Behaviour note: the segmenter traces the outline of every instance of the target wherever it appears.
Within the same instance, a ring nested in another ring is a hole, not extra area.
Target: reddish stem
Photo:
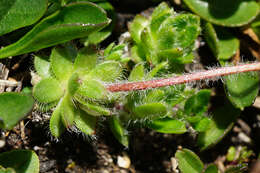
[[[175,77],[173,77],[158,79],[146,81],[134,82],[120,83],[110,84],[105,87],[111,92],[130,91],[139,90],[143,90],[151,88],[155,88],[169,86],[179,84],[187,83],[199,80],[214,78],[216,77],[229,75],[233,74],[238,73],[253,71],[260,71],[260,62],[256,62],[258,63],[245,64],[234,66],[217,68],[217,69],[210,70],[183,75]]]

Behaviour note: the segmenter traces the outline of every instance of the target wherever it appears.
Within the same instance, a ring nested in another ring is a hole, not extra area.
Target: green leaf
[[[86,103],[80,102],[81,104],[79,105],[82,110],[89,114],[93,116],[99,116],[103,115],[107,116],[111,115],[111,111],[109,109],[105,109],[107,108],[94,104],[92,104],[85,102]]]
[[[239,49],[239,40],[230,33],[228,32],[226,28],[224,28],[211,25],[213,24],[208,23],[205,25],[204,34],[205,38],[210,48],[218,60],[227,60],[231,58]]]
[[[81,49],[80,49],[74,63],[74,69],[79,72],[85,74],[94,69],[97,64],[98,57],[96,49],[92,47],[85,47]]]
[[[151,119],[166,115],[167,111],[167,107],[162,103],[148,103],[147,104],[143,104],[143,105],[137,106],[133,109],[134,117],[132,118],[146,118]]]
[[[33,89],[33,96],[38,102],[43,103],[49,103],[54,102],[61,98],[63,96],[64,92],[64,91],[60,85],[59,81],[55,80],[57,79],[49,78],[45,78],[35,85]]]
[[[66,94],[62,100],[61,103],[60,107],[60,111],[63,123],[67,129],[68,128],[70,127],[74,124],[74,120],[76,112],[76,108],[73,106],[75,106],[72,100],[72,99],[69,94]]]
[[[116,14],[113,7],[109,2],[101,1],[96,4],[105,10],[106,10],[107,14],[107,15],[111,20],[112,18],[112,22],[107,26],[101,30],[96,32],[91,33],[86,39],[82,39],[85,40],[84,45],[95,44],[95,45],[101,42],[107,38],[111,35],[113,29],[114,29],[116,18]],[[93,0],[92,2],[94,2]]]
[[[144,70],[144,65],[141,63],[140,63],[136,65],[135,66],[132,70],[129,76],[128,80],[131,81],[139,81],[144,80],[145,73]]]
[[[1,49],[0,52],[0,58],[18,55],[34,51],[69,41],[78,38],[84,37],[88,35],[93,32],[100,30],[111,21],[106,17],[106,13],[100,8],[93,4],[88,2],[78,2],[66,6],[59,11],[50,16],[49,16],[44,19],[39,23],[29,32],[23,37],[15,43]]]
[[[96,66],[88,75],[90,77],[96,79],[98,79],[105,82],[113,82],[120,78],[122,74],[122,68],[119,62],[113,61],[106,61]]]
[[[37,73],[40,77],[45,78],[51,77],[50,68],[50,63],[48,57],[46,57],[41,55],[38,55],[34,56],[34,67]]]
[[[205,173],[219,173],[217,166],[214,164],[210,164],[210,166],[209,164],[204,172]]]
[[[0,96],[0,120],[1,122],[0,127],[6,129],[10,130],[22,119],[31,111],[33,107],[34,101],[31,95],[27,94],[16,93],[12,92],[9,92],[5,93],[1,93]]]
[[[209,102],[211,91],[212,90],[204,89],[202,90],[201,90],[196,94],[192,96],[188,99],[187,100],[184,107],[185,113],[188,115],[200,115],[204,113],[207,110]]]
[[[174,10],[170,8],[169,7],[167,4],[168,3],[162,2],[160,5],[155,8],[152,14],[151,19],[150,25],[151,31],[155,37],[157,32],[158,31],[160,26],[169,16],[174,15]]]
[[[33,151],[29,150],[13,150],[13,151],[1,153],[0,156],[0,165],[4,167],[9,167],[14,169],[16,173],[39,173],[39,161],[38,157]]]
[[[148,127],[156,131],[161,133],[174,134],[182,134],[186,132],[187,131],[185,123],[182,121],[174,119],[167,117],[166,118],[156,119],[152,121],[148,125]]]
[[[78,112],[76,116],[75,117],[75,121],[74,119],[75,125],[78,129],[79,129],[84,133],[87,135],[91,135],[95,134],[95,130],[97,121],[97,118],[94,116],[89,115],[81,110],[78,110]]]
[[[157,65],[147,74],[147,78],[149,79],[155,77],[159,72],[161,70],[167,67],[168,63],[169,62],[163,62]]]
[[[145,97],[143,97],[143,101],[141,102],[145,103],[149,103],[158,102],[162,101],[165,97],[165,92],[163,90],[159,89],[157,89],[149,91]]]
[[[17,29],[20,28],[33,24],[39,20],[44,14],[47,8],[47,0],[1,0],[0,3],[0,35],[2,35]]]
[[[246,107],[252,105],[255,99],[258,94],[259,86],[259,77],[257,72],[248,72],[246,73],[241,73],[232,75],[225,77],[225,88],[226,94],[229,99],[235,107],[239,108],[242,110]]]
[[[70,44],[67,44],[61,47],[56,47],[52,49],[52,52],[50,57],[51,65],[51,69],[54,75],[58,80],[62,82],[67,81],[72,74],[73,72],[73,62],[75,59],[77,55],[77,54],[76,50],[74,46]]]
[[[200,21],[199,17],[192,14],[179,14],[178,16],[172,17],[167,18],[160,28],[157,35],[158,39],[158,46],[160,50],[175,49],[177,48],[181,50],[181,51],[185,51],[185,49],[189,48],[189,49],[193,48],[195,41],[200,33]]]
[[[182,173],[202,173],[204,167],[202,162],[196,154],[191,151],[187,149],[181,149],[183,150],[178,150],[175,155],[175,158],[176,156],[178,162],[178,166]]]
[[[256,1],[252,0],[247,1],[243,0],[232,1],[220,0],[217,1],[213,0],[183,0],[186,4],[192,11],[200,16],[204,19],[212,23],[219,25],[227,26],[231,27],[235,27],[247,24],[254,19],[257,15],[259,11],[259,6]]]
[[[126,130],[122,125],[119,119],[117,118],[119,117],[114,116],[110,118],[109,121],[110,128],[115,137],[120,143],[126,147],[128,147],[129,141],[128,135]]]
[[[58,137],[65,131],[65,127],[62,120],[62,114],[60,106],[62,105],[59,104],[55,109],[51,116],[50,121],[50,128],[49,126],[52,135],[57,138]]]
[[[105,87],[99,81],[90,79],[87,79],[82,82],[76,93],[77,94],[82,97],[86,98],[87,99],[106,99],[107,97],[107,91]]]
[[[209,127],[210,122],[211,124],[211,119],[207,118],[208,117],[205,117],[201,118],[198,122],[192,123],[191,123],[194,129],[198,132],[203,132],[207,130]]]
[[[131,36],[136,43],[140,43],[141,41],[141,34],[145,27],[148,26],[149,22],[148,19],[140,15],[136,15],[136,16],[133,21],[130,25],[130,28],[129,28]]]
[[[235,161],[236,153],[237,152],[235,147],[233,146],[231,146],[228,150],[227,157],[226,155],[227,161],[232,162],[230,161]]]
[[[220,108],[216,109],[213,113],[213,115],[211,123],[210,122],[209,127],[206,131],[199,134],[197,143],[201,150],[204,150],[214,145],[220,141],[229,131],[233,125],[234,122],[239,115],[240,114],[240,110],[239,109],[235,109],[230,103],[228,104],[226,104]]]

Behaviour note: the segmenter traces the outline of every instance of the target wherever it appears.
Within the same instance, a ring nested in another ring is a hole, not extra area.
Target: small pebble
[[[2,139],[0,141],[0,148],[3,148],[4,147],[6,142],[4,141],[6,140]]]
[[[126,155],[122,156],[118,156],[117,159],[117,165],[122,168],[128,169],[130,167],[131,163],[130,158]]]

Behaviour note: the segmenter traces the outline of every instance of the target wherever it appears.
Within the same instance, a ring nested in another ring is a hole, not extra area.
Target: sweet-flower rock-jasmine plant
[[[223,120],[219,117],[210,118],[207,113],[211,91],[207,89],[198,90],[184,83],[242,72],[259,70],[259,63],[230,67],[225,67],[204,72],[199,72],[185,75],[181,75],[184,70],[184,64],[191,63],[194,56],[195,42],[201,30],[199,18],[192,14],[187,13],[178,14],[165,3],[161,3],[153,12],[150,17],[136,16],[129,26],[131,38],[126,40],[123,44],[116,45],[112,43],[103,51],[99,51],[93,46],[84,47],[78,50],[71,42],[53,48],[50,57],[35,56],[35,69],[41,80],[36,83],[33,89],[33,95],[37,103],[37,108],[43,111],[53,111],[50,121],[50,130],[53,136],[58,137],[63,133],[66,128],[76,128],[88,135],[94,135],[99,121],[103,120],[102,116],[107,119],[111,130],[115,136],[123,145],[128,146],[128,129],[131,124],[140,123],[158,132],[165,133],[181,134],[187,132],[187,126],[199,132],[198,144],[203,149],[217,142],[227,131],[240,111],[232,106],[228,108],[234,116],[225,120],[226,124],[220,130],[216,124]],[[227,86],[226,91],[230,99],[237,107],[251,104],[257,94],[257,88],[254,84],[258,82],[258,76],[252,72],[246,75],[252,78],[252,82],[247,83],[237,88]],[[251,88],[250,92],[242,98],[237,97],[236,93],[247,89]],[[232,83],[232,79],[243,78],[244,75],[240,74],[236,76],[224,78],[226,82]],[[214,136],[210,135],[212,131],[219,131]],[[130,62],[136,63],[133,67],[128,66]],[[217,110],[215,114],[220,114]]]

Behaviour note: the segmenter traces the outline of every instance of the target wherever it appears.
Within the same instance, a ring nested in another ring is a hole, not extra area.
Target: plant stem
[[[215,69],[203,71],[201,72],[196,72],[179,76],[175,77],[171,77],[167,78],[157,79],[146,81],[133,82],[121,83],[116,83],[107,85],[106,87],[110,92],[131,91],[138,90],[142,90],[161,87],[170,86],[178,84],[188,83],[191,82],[206,79],[217,78],[215,77],[225,76],[238,73],[253,71],[260,71],[260,62],[256,62],[256,63],[237,65],[238,66],[223,67]]]

